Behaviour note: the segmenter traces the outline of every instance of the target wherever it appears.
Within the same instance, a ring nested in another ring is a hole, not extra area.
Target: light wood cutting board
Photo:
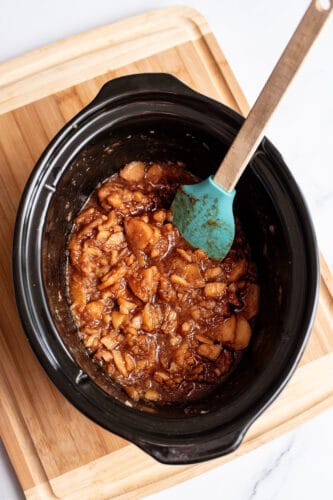
[[[291,429],[333,404],[333,280],[325,263],[321,260],[321,288],[318,312],[312,335],[300,366],[286,388],[275,403],[252,426],[240,448],[234,454],[206,463],[189,466],[166,466],[158,463],[134,446],[95,425],[68,403],[49,380],[35,358],[22,331],[15,306],[11,281],[11,244],[16,211],[24,185],[33,166],[50,139],[65,123],[94,97],[103,83],[116,76],[141,72],[165,72],[172,73],[197,90],[219,100],[245,115],[249,107],[204,17],[188,7],[175,7],[155,11],[75,36],[0,65],[0,298],[0,425],[1,435],[27,498],[34,499],[66,498],[72,499],[140,498],[155,491],[169,487],[228,461]]]

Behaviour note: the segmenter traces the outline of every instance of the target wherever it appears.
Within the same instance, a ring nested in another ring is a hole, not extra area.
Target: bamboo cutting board
[[[68,403],[48,379],[32,353],[22,331],[15,307],[11,282],[11,245],[15,216],[21,193],[32,167],[51,138],[65,123],[94,97],[103,83],[114,77],[131,73],[160,71],[172,73],[194,88],[222,102],[247,115],[248,105],[204,17],[186,6],[154,11],[76,36],[5,63],[0,66],[0,293],[0,387],[1,435],[27,498],[44,500],[54,498],[79,499],[140,498],[155,491],[169,487],[228,461],[291,429],[333,404],[333,280],[325,263],[321,261],[321,288],[319,306],[313,333],[299,368],[277,401],[252,426],[240,448],[233,454],[210,462],[189,466],[166,466],[158,463],[133,445],[95,425]]]

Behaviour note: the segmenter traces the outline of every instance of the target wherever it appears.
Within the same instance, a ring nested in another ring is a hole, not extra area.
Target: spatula
[[[246,119],[217,171],[214,177],[212,176],[197,184],[183,186],[176,195],[172,204],[173,221],[184,238],[193,246],[205,250],[209,257],[220,260],[226,256],[232,245],[235,233],[235,227],[233,211],[233,201],[236,193],[235,186],[261,141],[268,122],[287,89],[309,50],[332,10],[332,0],[321,1],[313,0],[307,10]]]

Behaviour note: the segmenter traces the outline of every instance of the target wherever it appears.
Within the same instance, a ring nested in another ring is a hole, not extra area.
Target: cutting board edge
[[[0,64],[0,115],[32,102],[75,85],[113,69],[127,65],[136,60],[153,55],[169,48],[175,47],[184,42],[204,38],[215,61],[223,61],[223,76],[242,113],[247,114],[248,105],[239,85],[203,15],[193,8],[186,6],[174,6],[148,11],[143,14],[128,18],[75,35],[27,53],[12,60]],[[140,34],[139,25],[142,34],[144,28],[148,34],[144,38],[144,43],[138,48],[134,39],[124,37],[123,33]],[[114,46],[122,47],[121,60],[115,50]],[[159,44],[153,43],[157,33],[163,34],[159,38]],[[156,25],[159,29],[150,33],[148,30]],[[61,78],[57,76],[61,71]],[[173,21],[170,26],[170,17]]]
[[[333,402],[333,352],[315,361],[308,363],[299,370],[296,377],[293,377],[279,397],[251,426],[241,446],[232,454],[210,461],[188,466],[171,466],[167,468],[146,455],[133,444],[102,457],[93,462],[78,468],[53,479],[46,483],[42,483],[26,491],[28,499],[34,499],[39,491],[46,492],[47,484],[50,485],[57,498],[64,498],[67,491],[66,500],[88,500],[92,497],[89,487],[81,489],[80,485],[90,477],[95,482],[98,493],[100,499],[130,500],[136,494],[135,498],[142,498],[162,489],[161,482],[165,483],[165,487],[170,487],[226,463],[255,449],[260,441],[260,445],[264,444],[277,437],[292,430],[331,406]],[[109,484],[106,479],[111,469],[117,474],[117,465],[127,463],[130,467],[132,462],[143,462],[136,473],[145,476],[146,483],[137,488],[130,488],[125,478],[120,479],[119,484]],[[304,399],[302,410],[298,412],[291,410],[282,415],[279,409],[279,398],[287,400],[291,395],[297,399]],[[313,372],[320,372],[322,379],[326,381],[322,388],[322,399],[313,398]],[[310,394],[306,394],[303,398],[301,384],[304,377],[312,390]],[[274,420],[275,426],[268,425],[268,420]],[[154,479],[153,475],[161,474],[160,479]],[[74,485],[74,489],[68,494],[69,489]],[[53,493],[49,490],[51,496],[46,498],[52,498]]]

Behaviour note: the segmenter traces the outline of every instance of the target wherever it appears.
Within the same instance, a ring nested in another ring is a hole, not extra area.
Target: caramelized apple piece
[[[224,293],[226,288],[226,284],[222,282],[210,282],[205,285],[204,290],[206,297],[218,298],[222,296]]]
[[[190,283],[184,278],[181,276],[176,274],[172,274],[170,277],[170,280],[173,284],[182,286],[187,288],[190,287]]]
[[[161,224],[165,221],[167,214],[166,210],[165,209],[161,209],[159,210],[155,210],[157,211],[153,212],[153,216],[152,214],[154,221],[155,221]]]
[[[183,367],[186,363],[186,359],[185,357],[189,347],[187,342],[183,341],[176,351],[174,355],[174,360],[179,367]]]
[[[86,311],[89,316],[94,319],[100,319],[102,316],[104,305],[103,301],[99,300],[95,301],[93,301],[88,303],[86,306]]]
[[[114,234],[110,235],[103,245],[103,248],[107,250],[111,249],[115,249],[117,248],[124,243],[125,239],[124,234],[121,230],[120,232],[112,233]]]
[[[183,275],[186,281],[190,283],[190,285],[196,288],[200,288],[205,286],[205,283],[201,274],[200,268],[199,268],[198,264],[194,263],[190,263],[190,264],[185,265],[183,273]]]
[[[250,341],[251,335],[252,334],[251,327],[249,323],[245,317],[238,313],[235,317],[235,327],[233,337],[232,334],[232,329],[234,325],[234,320],[232,320],[232,324],[231,328],[227,332],[229,336],[225,335],[222,341],[226,346],[234,350],[241,350],[245,349],[248,345]]]
[[[74,313],[78,312],[83,310],[83,309],[86,304],[87,298],[86,294],[85,289],[81,280],[77,273],[73,273],[72,275],[71,284],[71,292],[72,306],[71,306]]]
[[[241,350],[245,349],[248,345],[250,341],[252,331],[250,325],[245,317],[238,313],[237,318],[237,322],[236,326],[235,339],[232,343],[231,347],[236,350]]]
[[[119,307],[120,313],[126,315],[133,311],[137,306],[134,302],[128,300],[123,297],[119,297],[117,300]]]
[[[116,212],[114,211],[110,211],[107,217],[107,220],[98,226],[98,231],[101,232],[107,231],[109,233],[107,234],[111,234],[109,232],[110,228],[111,228],[118,224],[118,216]]]
[[[129,182],[138,182],[142,180],[144,176],[145,166],[143,162],[137,161],[133,161],[129,163],[119,172],[120,177],[124,179]]]
[[[165,304],[164,306],[163,317],[163,322],[161,326],[162,331],[169,334],[173,334],[175,331],[177,327],[178,323],[177,313],[174,309],[173,310],[169,304]]]
[[[230,271],[228,274],[228,283],[233,282],[238,280],[246,273],[248,265],[246,259],[241,259],[237,261],[233,261],[233,263]]]
[[[125,223],[125,231],[127,240],[131,246],[135,250],[144,250],[150,242],[153,235],[153,230],[151,225],[138,218],[129,218]]]
[[[179,255],[186,261],[188,262],[192,262],[192,256],[190,252],[185,250],[181,248],[177,248],[176,250]]]
[[[124,377],[128,377],[128,372],[125,363],[124,359],[121,352],[117,350],[112,350],[112,354],[114,359],[115,364],[118,370]]]
[[[153,184],[158,184],[160,181],[163,175],[163,170],[161,166],[157,164],[153,164],[148,170],[146,176],[147,179]]]
[[[101,340],[101,343],[108,349],[111,351],[117,346],[119,342],[118,341],[115,335],[106,335],[108,336],[104,336]]]
[[[138,401],[140,397],[139,393],[135,387],[131,386],[125,386],[124,388],[129,397],[135,401]]]
[[[159,274],[158,270],[156,266],[152,266],[150,267],[139,271],[133,276],[128,276],[128,282],[130,287],[133,292],[138,298],[144,302],[148,302],[152,300],[155,295],[156,294],[159,282]]]
[[[150,303],[147,303],[144,308],[143,310],[142,317],[143,320],[142,325],[143,329],[147,331],[152,332],[157,329],[160,325],[163,318],[161,312],[160,308],[158,305],[154,305]]]
[[[126,315],[125,314],[121,314],[119,311],[113,310],[111,314],[113,327],[117,330],[119,327],[124,321],[126,317]]]
[[[198,347],[197,351],[199,355],[207,358],[214,361],[218,358],[221,353],[222,349],[220,345],[218,344],[205,344],[203,343]]]
[[[209,268],[205,271],[204,275],[205,279],[209,281],[212,280],[216,280],[222,273],[222,269],[219,267],[212,267],[214,268]]]
[[[167,302],[172,302],[176,300],[176,294],[175,290],[170,282],[166,277],[162,275],[160,278],[159,289],[159,294],[162,299]]]
[[[126,267],[120,264],[116,269],[113,269],[104,276],[101,278],[101,282],[98,286],[98,290],[103,290],[108,287],[115,284],[117,282],[118,282],[126,275],[127,271]]]
[[[221,323],[212,328],[210,331],[211,336],[216,340],[223,343],[232,343],[235,337],[236,325],[236,317],[234,314],[227,318]]]
[[[129,373],[130,372],[135,368],[135,362],[132,356],[127,352],[126,351],[124,355],[126,368],[127,369]]]
[[[170,377],[166,372],[156,371],[154,375],[154,379],[158,382],[162,382],[170,379]]]
[[[154,401],[158,401],[160,399],[160,395],[156,390],[150,389],[145,392],[145,397],[147,400]]]

